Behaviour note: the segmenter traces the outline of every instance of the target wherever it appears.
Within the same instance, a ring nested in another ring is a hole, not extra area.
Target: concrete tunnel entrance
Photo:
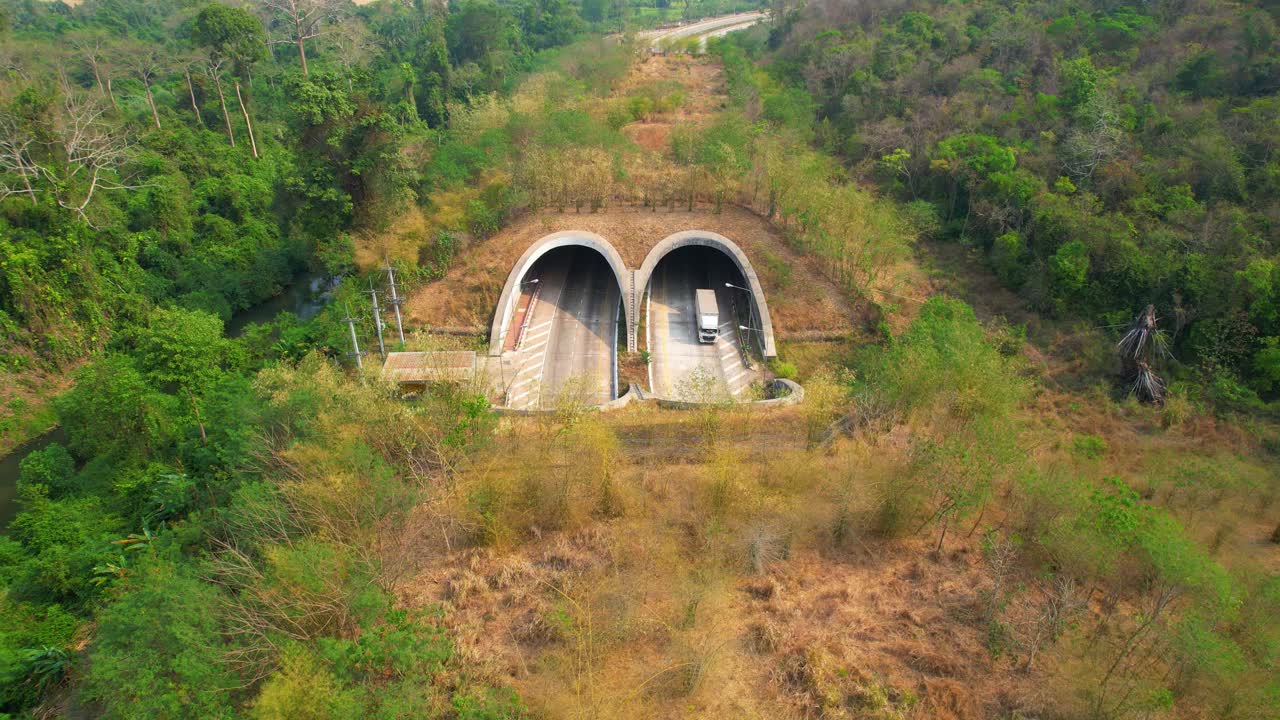
[[[758,350],[763,347],[758,318],[747,280],[731,256],[716,247],[696,244],[676,247],[659,258],[648,277],[648,284],[641,296],[644,303],[640,313],[645,320],[644,343],[649,352],[649,385],[654,395],[664,398],[695,402],[745,399],[752,396],[752,387],[761,381]],[[717,337],[712,342],[701,336],[696,294],[701,290],[711,290],[715,296],[718,315]]]
[[[634,272],[633,282],[637,293],[642,293],[650,289],[651,281],[659,265],[667,255],[685,247],[699,247],[718,252],[736,268],[741,282],[735,283],[744,289],[740,295],[734,297],[733,301],[749,303],[749,316],[755,322],[746,323],[751,329],[750,343],[755,345],[766,360],[777,356],[773,326],[764,292],[755,271],[745,253],[734,243],[726,237],[710,231],[693,230],[673,234],[656,244],[648,254],[640,268]],[[717,259],[711,267],[719,267]]]
[[[617,347],[622,343],[634,353],[642,343],[650,350],[650,386],[659,397],[676,397],[692,369],[708,370],[734,398],[747,398],[749,387],[761,379],[759,364],[751,357],[776,358],[773,326],[762,286],[744,251],[726,237],[709,231],[695,230],[673,234],[656,243],[638,269],[629,269],[616,249],[600,235],[579,230],[550,234],[533,243],[511,269],[495,312],[490,335],[489,355],[499,359],[506,406],[522,409],[548,407],[548,395],[572,376],[582,376],[601,386],[588,392],[601,404],[617,395]],[[687,324],[693,314],[684,309],[700,286],[713,288],[724,313],[722,332],[714,343],[691,342]],[[641,317],[648,318],[644,338],[637,338]],[[651,318],[655,295],[659,301]]]
[[[498,303],[490,333],[490,356],[500,356],[510,344],[509,332],[512,327],[512,319],[518,310],[517,301],[530,290],[527,281],[534,278],[528,273],[542,257],[562,247],[580,247],[594,250],[604,259],[613,275],[622,298],[625,327],[634,327],[632,308],[627,296],[630,289],[630,274],[620,254],[609,242],[599,235],[583,231],[566,231],[545,236],[531,245],[517,262],[510,272]]]
[[[601,405],[617,397],[617,353],[619,333],[624,327],[623,289],[606,255],[592,246],[570,243],[551,247],[539,254],[516,280],[512,313],[506,323],[501,351],[509,362],[504,380],[505,405],[519,409],[552,409],[562,402],[580,402],[590,405]]]

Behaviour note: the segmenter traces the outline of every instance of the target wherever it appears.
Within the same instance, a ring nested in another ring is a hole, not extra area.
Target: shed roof
[[[382,378],[403,384],[414,384],[434,382],[465,382],[473,377],[475,367],[476,353],[472,351],[441,351],[437,352],[393,352],[388,354],[383,366]]]

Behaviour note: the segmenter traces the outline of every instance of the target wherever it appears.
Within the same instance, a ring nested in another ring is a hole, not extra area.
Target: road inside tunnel
[[[646,311],[651,384],[652,391],[660,397],[697,402],[749,399],[751,386],[760,379],[759,366],[748,367],[744,357],[743,341],[754,342],[750,297],[742,274],[727,254],[704,245],[677,248],[661,258],[652,274]],[[714,289],[719,311],[719,334],[713,344],[699,341],[695,303],[696,289]]]
[[[553,250],[538,259],[522,279],[521,292],[508,334],[508,350],[514,352],[513,374],[506,383],[506,405],[518,409],[552,409],[564,401],[598,406],[615,398],[618,327],[622,296],[614,272],[601,254],[593,249],[581,246],[565,246]]]

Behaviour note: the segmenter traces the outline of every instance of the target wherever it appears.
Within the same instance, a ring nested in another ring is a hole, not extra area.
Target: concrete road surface
[[[606,262],[592,249],[572,248],[551,252],[534,266],[526,279],[538,278],[539,291],[528,325],[514,352],[513,374],[506,386],[507,406],[519,409],[552,409],[562,395],[571,395],[577,401],[592,405],[602,404],[616,398],[616,353],[617,321],[621,298],[615,277]]]
[[[703,48],[708,37],[719,37],[731,32],[747,28],[768,16],[764,12],[748,12],[705,19],[684,25],[659,29],[638,33],[637,37],[648,40],[654,50],[661,50],[663,44],[678,40],[697,37],[701,39]]]
[[[759,370],[744,367],[736,329],[738,322],[731,314],[734,299],[741,308],[746,296],[733,298],[724,283],[738,279],[722,264],[713,263],[708,267],[699,263],[665,261],[660,263],[651,281],[648,314],[651,388],[659,397],[702,402],[724,400],[726,394],[733,399],[745,399],[751,384],[760,378]],[[699,343],[696,322],[695,289],[707,287],[715,288],[720,312],[720,335],[714,344]]]

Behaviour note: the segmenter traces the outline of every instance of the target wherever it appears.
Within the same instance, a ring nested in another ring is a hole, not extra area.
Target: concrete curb
[[[603,412],[607,412],[620,409],[635,402],[641,401],[645,399],[643,393],[639,386],[629,383],[626,391],[619,397],[598,407],[599,411]]]
[[[599,406],[593,406],[590,410],[605,412],[615,411],[633,403],[655,400],[660,408],[674,410],[692,410],[718,404],[691,402],[659,397],[649,394],[636,384],[629,384],[627,390],[618,398]],[[793,381],[779,378],[771,382],[771,388],[778,396],[770,399],[728,404],[725,407],[743,407],[753,409],[762,409],[793,406],[803,402],[805,395],[804,387]],[[522,417],[544,416],[554,414],[555,410],[527,409],[516,409],[497,406],[492,408],[499,416]]]
[[[627,390],[619,397],[609,402],[599,406],[593,406],[588,410],[607,412],[622,408],[634,402],[638,402],[647,399],[642,389],[634,384],[628,384]],[[543,416],[554,414],[556,410],[548,409],[514,409],[495,405],[492,409],[500,416],[525,417]]]
[[[802,386],[789,379],[774,379],[770,386],[771,390],[779,396],[770,399],[753,401],[745,403],[736,403],[722,404],[726,407],[743,407],[752,409],[763,408],[785,407],[799,404],[804,401],[805,392]],[[701,403],[649,396],[657,400],[658,406],[663,409],[680,410],[691,410],[721,404],[717,403]]]

